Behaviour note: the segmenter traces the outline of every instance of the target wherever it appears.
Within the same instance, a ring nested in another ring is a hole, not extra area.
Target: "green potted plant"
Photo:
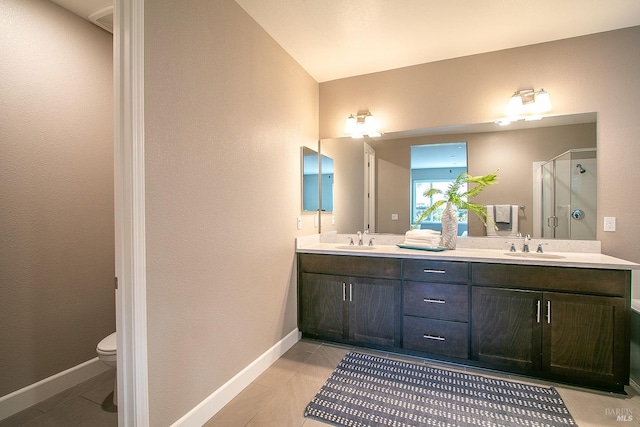
[[[497,171],[484,176],[472,176],[466,173],[461,173],[451,185],[445,190],[433,188],[425,192],[424,195],[430,198],[437,194],[445,196],[434,203],[425,210],[416,221],[412,229],[418,226],[421,222],[442,205],[446,205],[442,217],[442,240],[441,244],[448,249],[455,249],[458,229],[458,219],[456,209],[465,209],[469,212],[475,214],[482,222],[486,226],[487,221],[492,219],[487,217],[486,206],[470,202],[471,198],[478,195],[486,186],[497,184],[498,178]],[[466,184],[476,184],[473,186],[466,186]]]

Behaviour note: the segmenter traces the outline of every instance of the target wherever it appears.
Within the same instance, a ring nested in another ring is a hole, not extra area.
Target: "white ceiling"
[[[640,0],[374,0],[236,0],[309,74],[319,82],[452,58],[640,25]],[[85,18],[93,12],[111,4],[111,0],[51,0]]]

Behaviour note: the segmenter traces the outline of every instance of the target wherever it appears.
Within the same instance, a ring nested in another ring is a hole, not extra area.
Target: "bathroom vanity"
[[[631,269],[638,268],[636,264],[597,253],[555,253],[544,256],[511,254],[495,249],[460,249],[438,252],[403,249],[393,245],[382,245],[373,249],[341,246],[330,242],[298,246],[298,325],[304,337],[319,339],[438,359],[450,362],[522,374],[555,381],[622,393],[629,379]]]

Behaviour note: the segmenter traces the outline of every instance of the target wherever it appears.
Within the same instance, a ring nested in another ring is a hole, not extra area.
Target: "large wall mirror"
[[[411,225],[411,148],[422,145],[465,142],[467,150],[467,172],[472,175],[483,175],[498,170],[499,184],[487,188],[474,201],[487,205],[519,205],[518,232],[538,237],[554,237],[543,228],[556,223],[556,219],[549,220],[548,216],[556,216],[559,224],[582,231],[555,237],[589,240],[595,239],[597,170],[596,112],[572,115],[548,117],[538,121],[517,122],[505,127],[490,123],[463,125],[386,134],[379,138],[365,140],[348,138],[325,139],[320,141],[320,151],[335,159],[335,173],[339,178],[333,185],[334,203],[331,221],[322,220],[321,232],[353,233],[367,228],[365,209],[368,200],[375,200],[374,211],[370,216],[376,222],[369,228],[378,233],[404,234]],[[551,184],[542,182],[543,165],[548,165],[560,158],[569,160],[556,165],[556,172],[565,177]],[[569,193],[573,196],[560,203],[553,214],[548,213],[549,208],[541,206],[550,197],[549,190],[553,185],[559,195]],[[486,229],[480,221],[471,215],[468,225],[468,236],[486,236]],[[367,150],[375,152],[368,157],[375,159],[374,176],[369,186],[365,186]],[[370,188],[371,195],[365,194],[365,188]]]

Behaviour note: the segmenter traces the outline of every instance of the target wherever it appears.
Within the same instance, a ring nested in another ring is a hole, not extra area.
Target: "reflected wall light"
[[[513,122],[521,120],[539,120],[543,118],[542,114],[551,110],[551,104],[549,94],[543,89],[536,91],[532,89],[527,89],[514,92],[507,105],[505,111],[506,117],[495,121],[501,125],[507,125]]]
[[[371,137],[377,137],[381,136],[379,123],[369,111],[364,112],[360,112],[355,115],[351,114],[346,121],[345,132],[353,138],[363,138],[365,135]]]

